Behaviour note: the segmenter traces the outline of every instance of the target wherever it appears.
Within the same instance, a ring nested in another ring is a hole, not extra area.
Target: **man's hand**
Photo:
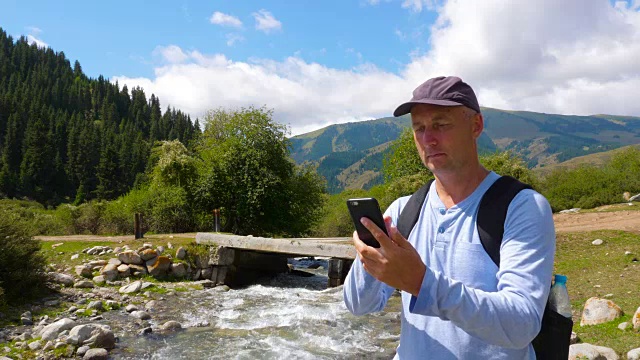
[[[354,232],[353,239],[355,247],[364,266],[365,270],[377,279],[392,287],[405,291],[417,297],[425,274],[426,267],[415,248],[402,236],[392,222],[390,216],[385,216],[385,225],[390,236],[386,235],[380,228],[367,218],[362,218],[361,222],[373,235],[380,244],[380,248],[374,248],[367,245],[359,239],[357,232]]]

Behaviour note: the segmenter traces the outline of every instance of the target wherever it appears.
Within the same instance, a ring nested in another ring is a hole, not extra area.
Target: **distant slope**
[[[614,155],[631,147],[634,147],[640,150],[640,144],[635,144],[621,147],[616,149],[582,156],[576,157],[563,162],[542,167],[535,168],[536,173],[543,176],[548,174],[555,170],[560,168],[571,169],[584,165],[604,166]]]
[[[533,168],[543,168],[577,157],[618,148],[622,146],[640,143],[640,117],[605,115],[579,116],[537,113],[524,111],[508,111],[490,108],[482,108],[485,121],[485,130],[479,141],[479,148],[484,152],[491,152],[497,150],[510,150],[522,157]],[[355,123],[337,124],[292,138],[292,157],[297,163],[310,162],[318,164],[318,171],[327,179],[329,192],[335,193],[347,188],[368,188],[382,181],[381,172],[383,156],[389,151],[389,146],[410,123],[408,115],[398,118],[388,117]]]

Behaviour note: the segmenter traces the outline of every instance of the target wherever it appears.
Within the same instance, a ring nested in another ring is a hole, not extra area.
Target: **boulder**
[[[74,282],[74,280],[73,276],[61,273],[51,272],[49,272],[48,275],[50,281],[67,286],[73,286]]]
[[[122,264],[122,262],[118,259],[116,258],[112,258],[108,260],[108,264],[112,264],[118,266]]]
[[[155,251],[157,250],[150,249],[146,248],[148,249],[145,249],[140,252],[140,256],[143,261],[148,261],[157,257],[158,255],[159,254]]]
[[[155,277],[161,277],[165,275],[171,265],[171,261],[168,257],[164,256],[157,256],[156,258],[149,260],[146,264],[149,274]]]
[[[592,297],[586,301],[583,310],[580,324],[581,326],[590,325],[594,325],[608,322],[620,317],[623,314],[622,309],[611,300]]]
[[[151,318],[150,314],[145,311],[138,310],[130,313],[130,315],[141,320],[147,320]]]
[[[640,330],[640,307],[639,307],[634,314],[633,318],[632,319],[632,323],[634,330]]]
[[[41,341],[39,339],[28,344],[29,349],[33,351],[40,349],[43,345]]]
[[[116,343],[115,334],[106,326],[95,324],[76,325],[70,332],[67,338],[67,342],[74,345],[87,345],[92,347],[96,347],[108,349],[114,348]]]
[[[636,195],[631,196],[629,199],[630,202],[636,201],[640,201],[640,194],[636,194]]]
[[[96,276],[92,279],[95,284],[100,285],[104,284],[106,281],[105,277],[102,275],[98,275],[100,276]]]
[[[73,287],[76,288],[94,288],[94,284],[92,281],[86,280],[81,280],[77,282],[76,282]]]
[[[171,265],[171,273],[174,277],[178,278],[182,278],[186,276],[187,275],[187,271],[186,266],[182,263],[174,263],[172,264]]]
[[[144,263],[143,261],[137,252],[129,250],[128,250],[118,254],[118,258],[122,263],[126,264],[130,264],[141,265]]]
[[[48,341],[53,340],[57,337],[59,333],[65,330],[69,330],[73,328],[76,323],[72,319],[64,318],[44,327],[40,332],[40,336],[43,341]]]
[[[617,354],[612,349],[604,347],[594,345],[586,343],[580,343],[571,345],[569,351],[569,360],[618,360],[619,358]]]
[[[78,265],[80,266],[75,266],[75,273],[79,276],[83,277],[88,278],[92,277],[92,269],[86,265]]]
[[[162,330],[169,331],[178,330],[182,329],[182,325],[179,322],[175,321],[168,321],[162,325],[161,328]]]
[[[93,260],[88,263],[89,266],[92,267],[100,266],[101,267],[107,265],[108,262],[105,260]]]
[[[89,303],[87,307],[89,309],[95,310],[99,310],[103,311],[104,309],[104,307],[102,301],[93,301]]]
[[[630,350],[627,354],[627,359],[630,360],[640,360],[640,348]]]
[[[130,304],[125,307],[126,312],[130,313],[134,311],[138,311],[139,309],[136,305]]]
[[[117,279],[118,275],[118,268],[119,267],[114,264],[110,263],[108,263],[100,270],[100,274],[104,277],[106,281],[114,281]]]
[[[107,360],[108,358],[108,353],[106,349],[100,348],[92,348],[94,349],[90,349],[83,355],[83,360]]]
[[[131,272],[130,270],[130,266],[125,264],[122,264],[118,266],[117,269],[119,276],[124,278],[129,276]]]
[[[176,251],[176,257],[177,259],[182,260],[186,257],[186,251],[184,247],[179,247]]]
[[[141,290],[142,286],[142,281],[136,281],[132,283],[124,286],[122,286],[119,290],[119,292],[123,294],[128,294],[137,292]]]
[[[164,247],[160,245],[160,246],[157,247],[156,250],[159,256],[160,255],[165,251],[165,248]]]
[[[147,274],[148,273],[146,267],[141,265],[135,265],[131,264],[129,266],[131,274],[135,276],[142,276]]]

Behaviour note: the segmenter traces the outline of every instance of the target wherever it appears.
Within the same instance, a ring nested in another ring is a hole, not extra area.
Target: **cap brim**
[[[396,117],[402,116],[409,113],[414,105],[419,104],[428,104],[444,106],[463,106],[463,104],[448,100],[425,99],[423,100],[412,101],[404,103],[397,107],[393,114]]]

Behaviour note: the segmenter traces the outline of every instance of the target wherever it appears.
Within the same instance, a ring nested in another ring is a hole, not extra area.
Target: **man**
[[[345,304],[352,313],[359,315],[383,310],[388,299],[397,288],[402,292],[402,313],[400,343],[395,356],[399,359],[535,359],[535,353],[530,343],[539,331],[552,275],[555,247],[555,235],[551,208],[543,196],[530,189],[520,191],[509,205],[500,252],[500,268],[494,263],[481,244],[476,226],[477,211],[481,197],[500,176],[487,170],[478,162],[477,140],[483,131],[484,121],[474,92],[470,86],[457,77],[437,77],[427,81],[414,90],[412,99],[395,110],[394,117],[410,113],[416,146],[423,163],[435,176],[417,222],[406,240],[395,227],[399,216],[409,197],[398,198],[385,212],[385,221],[389,237],[365,217],[361,221],[374,235],[380,244],[380,248],[369,247],[360,240],[354,231],[353,240],[358,254],[344,284]]]

